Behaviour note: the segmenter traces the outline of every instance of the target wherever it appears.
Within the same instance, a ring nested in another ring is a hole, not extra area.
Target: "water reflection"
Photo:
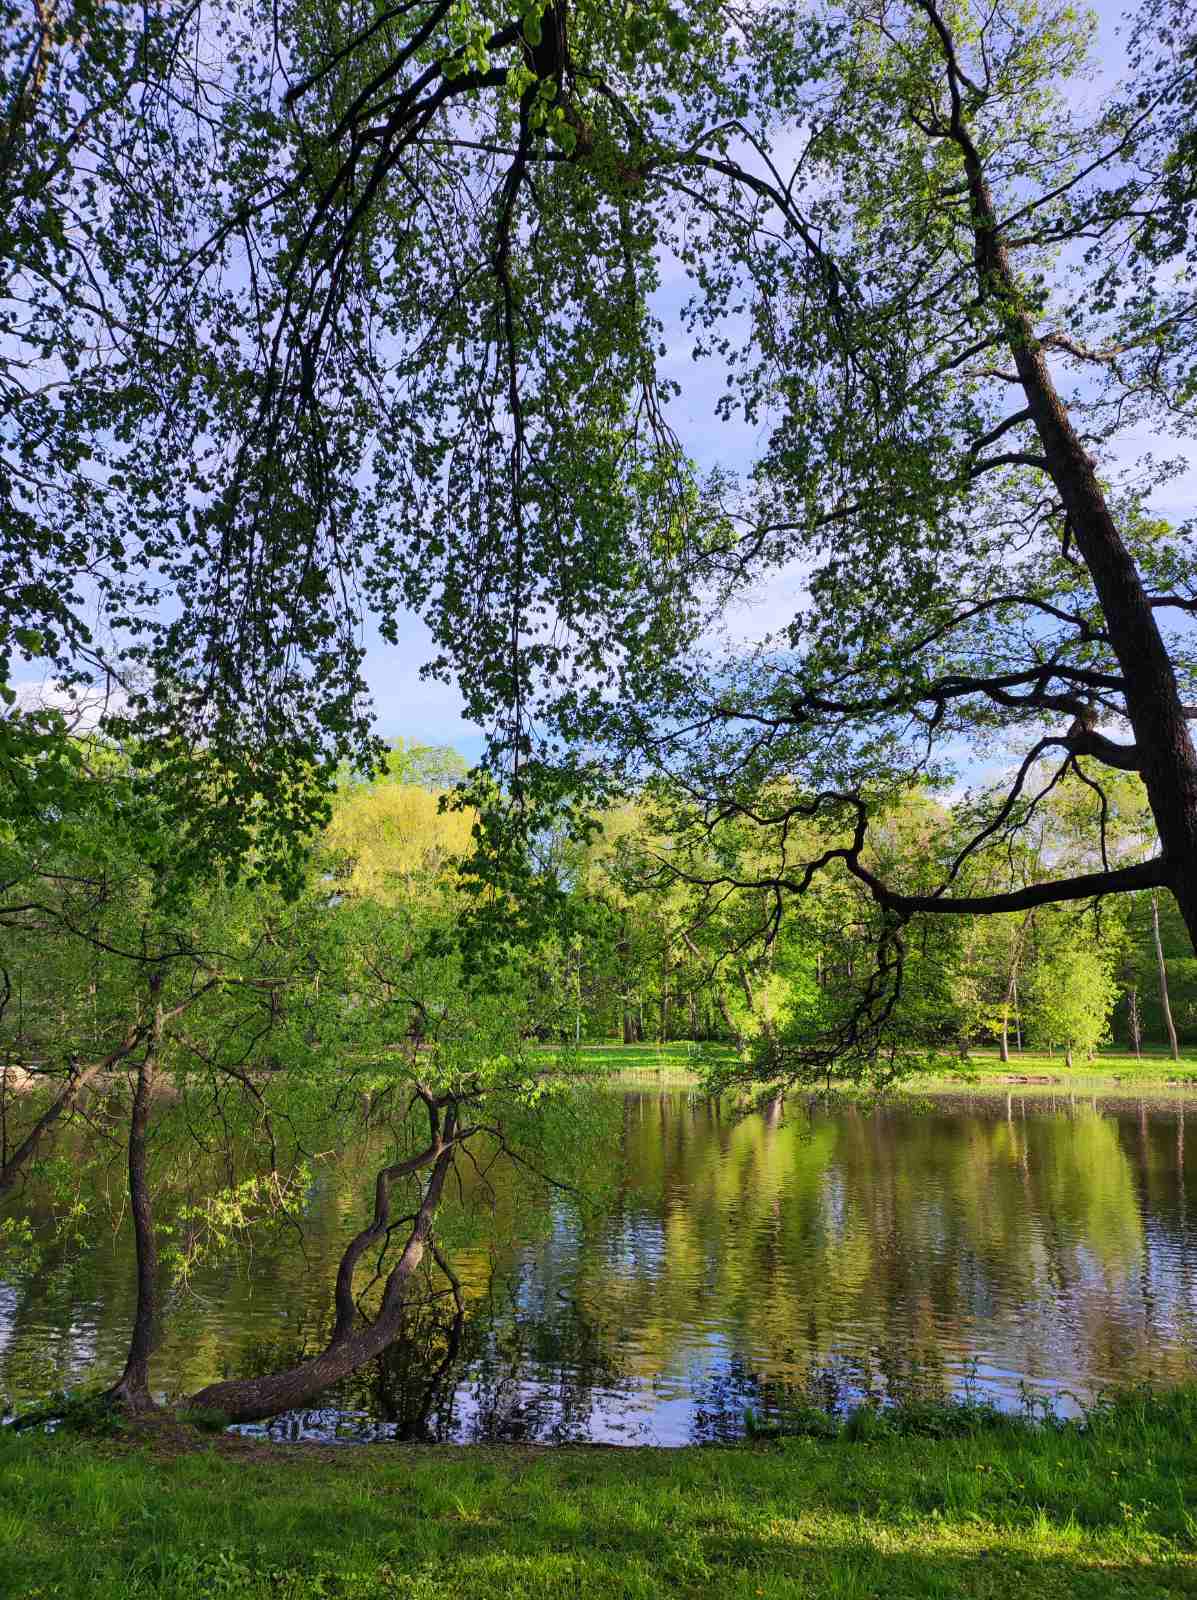
[[[408,1338],[315,1411],[270,1425],[274,1437],[653,1442],[733,1437],[748,1406],[767,1417],[806,1394],[830,1404],[858,1395],[973,1390],[1017,1406],[1022,1385],[1062,1400],[1137,1378],[1173,1379],[1197,1373],[1197,1219],[1185,1185],[1185,1105],[1008,1096],[935,1101],[928,1110],[898,1105],[870,1111],[789,1105],[784,1116],[738,1118],[686,1091],[628,1092],[622,1100],[622,1139],[601,1209],[587,1214],[560,1198],[547,1214],[522,1216],[516,1195],[502,1192],[487,1236],[467,1238],[462,1216],[455,1255],[467,1310],[459,1320],[444,1300],[413,1312]],[[321,1343],[331,1265],[352,1220],[364,1153],[346,1152],[312,1192],[303,1253],[281,1241],[246,1273],[230,1264],[201,1273],[194,1296],[177,1308],[155,1368],[163,1390],[185,1391],[226,1373],[266,1370]],[[128,1242],[120,1235],[100,1248],[43,1262],[36,1274],[0,1288],[0,1383],[12,1399],[114,1372],[132,1308]]]

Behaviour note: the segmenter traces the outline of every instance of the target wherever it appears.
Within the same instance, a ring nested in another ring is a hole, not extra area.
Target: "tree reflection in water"
[[[863,1394],[959,1391],[965,1384],[1016,1407],[1021,1383],[1055,1395],[1142,1377],[1173,1379],[1197,1371],[1197,1210],[1185,1184],[1185,1104],[998,1095],[865,1110],[788,1103],[782,1116],[742,1118],[682,1090],[624,1095],[621,1143],[592,1173],[602,1198],[588,1211],[565,1195],[536,1212],[501,1187],[484,1213],[468,1188],[445,1218],[445,1246],[461,1279],[463,1317],[444,1299],[412,1307],[405,1337],[316,1411],[271,1426],[279,1437],[395,1437],[414,1440],[685,1442],[740,1434],[747,1408],[766,1418],[797,1404],[842,1405]],[[155,1377],[162,1390],[186,1392],[222,1372],[268,1370],[321,1344],[329,1260],[335,1258],[367,1156],[346,1150],[312,1188],[302,1251],[286,1245],[256,1255],[252,1277],[223,1262],[206,1267],[158,1354]],[[52,1255],[0,1289],[0,1386],[17,1401],[37,1390],[106,1377],[117,1357],[130,1315],[127,1241],[120,1235],[106,1248]]]

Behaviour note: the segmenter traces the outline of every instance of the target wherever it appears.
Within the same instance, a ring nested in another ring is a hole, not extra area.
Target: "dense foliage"
[[[570,1063],[535,1052],[538,1036],[560,1032],[561,987],[532,970],[537,951],[491,943],[486,964],[462,958],[463,909],[456,874],[471,834],[469,816],[439,809],[435,792],[391,778],[373,787],[347,786],[298,896],[214,872],[207,883],[160,895],[137,828],[120,830],[110,813],[57,818],[41,840],[7,840],[4,862],[11,895],[0,967],[0,1198],[34,1183],[51,1234],[86,1235],[101,1224],[78,1204],[79,1187],[108,1172],[116,1222],[128,1211],[136,1239],[139,1295],[128,1366],[113,1396],[136,1410],[149,1406],[149,1362],[165,1307],[208,1252],[235,1253],[267,1230],[298,1227],[318,1170],[355,1138],[370,1140],[377,1166],[349,1186],[347,1219],[361,1212],[328,1284],[333,1317],[324,1354],[278,1374],[256,1374],[199,1396],[197,1404],[239,1416],[266,1415],[317,1392],[391,1343],[415,1292],[458,1295],[457,1277],[437,1241],[436,1224],[445,1183],[455,1173],[510,1167],[526,1175],[531,1199],[573,1168],[572,1143],[588,1116],[583,1099],[562,1096]],[[47,1242],[10,1214],[0,1233],[7,1254],[29,1256]],[[398,765],[445,769],[446,757],[418,749]]]
[[[880,1084],[991,1038],[1092,1053],[1120,1004],[1135,1048],[1159,1020],[1175,1054],[1197,950],[1197,778],[1192,527],[1160,517],[1153,498],[1179,464],[1127,455],[1136,433],[1167,449],[1193,425],[1194,16],[1189,0],[1144,0],[1118,78],[1093,97],[1094,30],[1068,6],[991,7],[966,0],[690,0],[374,3],[64,0],[0,7],[0,1026],[0,1193],[45,1167],[65,1226],[73,1172],[53,1155],[62,1129],[86,1125],[97,1159],[119,1148],[138,1249],[138,1313],[116,1399],[143,1408],[164,1270],[290,1217],[316,1157],[358,1127],[379,1133],[379,1164],[336,1272],[326,1349],[290,1367],[214,1385],[196,1403],[246,1418],[302,1402],[392,1342],[420,1274],[457,1293],[435,1231],[445,1185],[463,1162],[511,1161],[544,1190],[580,1102],[552,1115],[568,1043],[596,1033],[715,1036],[734,1048],[713,1078],[766,1092],[837,1078]],[[408,611],[431,629],[430,675],[453,681],[489,746],[470,779],[446,754],[379,743],[361,678],[368,619],[393,641]],[[226,1180],[179,1241],[162,1238],[154,1203],[201,1158],[224,1163]],[[714,459],[685,434],[682,373],[717,390]],[[745,616],[764,595],[772,621],[749,637]]]
[[[439,0],[372,11],[312,0],[265,8],[235,0],[142,11],[90,3],[5,16],[7,278],[5,514],[10,546],[36,579],[12,584],[6,649],[110,688],[192,865],[254,853],[260,871],[295,873],[296,839],[321,821],[338,763],[376,758],[362,697],[360,620],[368,607],[391,632],[408,606],[432,627],[435,674],[455,678],[469,714],[491,732],[492,795],[524,808],[661,769],[682,778],[701,817],[732,809],[761,822],[777,883],[776,828],[816,811],[864,832],[839,847],[884,924],[878,967],[899,974],[901,924],[915,911],[967,915],[955,865],[916,895],[864,868],[864,834],[895,797],[1007,734],[1021,742],[1017,775],[958,848],[959,862],[1022,825],[1033,796],[1060,770],[1141,774],[1161,851],[1116,869],[989,887],[988,910],[1168,886],[1197,938],[1197,760],[1187,728],[1194,593],[1189,539],[1151,512],[1150,491],[1173,470],[1164,458],[1124,468],[1128,428],[1173,438],[1191,421],[1192,14],[1185,0],[1148,0],[1135,21],[1124,74],[1092,105],[1093,30],[1067,6],[1013,13],[960,3],[766,5],[538,3],[511,15],[490,0]],[[746,470],[698,471],[682,427],[675,350],[681,340],[761,446]],[[60,725],[17,701],[4,725],[13,805],[30,804]],[[710,625],[762,586],[799,595],[766,638],[719,648]]]

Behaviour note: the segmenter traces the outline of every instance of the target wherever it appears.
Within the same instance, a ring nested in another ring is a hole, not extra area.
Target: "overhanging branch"
[[[883,909],[904,917],[921,913],[940,914],[983,915],[1022,911],[1049,904],[1092,900],[1106,895],[1168,886],[1166,865],[1162,857],[1131,866],[1030,885],[1018,890],[1002,893],[954,897],[931,894],[909,895],[892,890],[862,864],[853,852],[846,852],[844,858],[850,872],[867,887],[875,900]]]

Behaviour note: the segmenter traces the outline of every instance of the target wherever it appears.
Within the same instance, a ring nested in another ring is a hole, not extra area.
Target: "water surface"
[[[898,1104],[871,1111],[790,1104],[782,1118],[740,1117],[684,1089],[622,1092],[622,1131],[601,1207],[584,1212],[566,1195],[524,1216],[518,1194],[499,1187],[494,1217],[454,1252],[468,1305],[464,1326],[454,1329],[444,1300],[416,1315],[407,1341],[331,1398],[327,1407],[271,1425],[276,1436],[574,1440],[670,1444],[737,1435],[748,1408],[767,1417],[806,1395],[834,1404],[858,1395],[972,1391],[1014,1408],[1036,1395],[1066,1411],[1108,1385],[1197,1376],[1197,1191],[1186,1183],[1186,1126],[1197,1137],[1197,1103],[1022,1095],[935,1099],[927,1110]],[[301,1242],[286,1233],[246,1261],[208,1265],[171,1310],[153,1372],[163,1393],[189,1392],[220,1375],[267,1369],[319,1344],[327,1323],[328,1288],[341,1241],[360,1223],[358,1199],[370,1152],[348,1152],[311,1188]],[[52,1388],[102,1381],[119,1370],[132,1310],[131,1243],[120,1229],[97,1246],[50,1256],[32,1276],[0,1278],[0,1393],[16,1404]]]

